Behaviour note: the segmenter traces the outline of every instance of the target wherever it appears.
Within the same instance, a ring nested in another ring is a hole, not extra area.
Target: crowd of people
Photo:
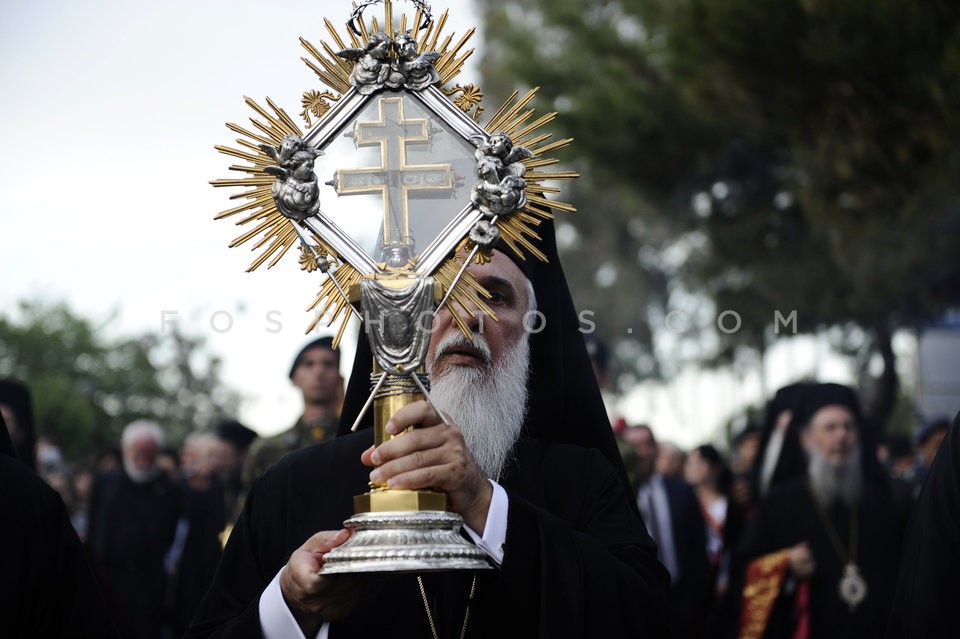
[[[339,355],[328,336],[307,342],[295,357],[288,377],[303,397],[303,414],[290,429],[266,438],[234,418],[222,417],[207,429],[190,432],[178,446],[171,446],[163,426],[145,418],[126,425],[116,447],[109,447],[81,463],[66,459],[51,434],[36,436],[30,388],[15,379],[0,380],[0,409],[11,446],[8,456],[33,473],[60,502],[84,566],[89,564],[92,590],[98,594],[107,622],[77,627],[75,636],[86,637],[85,631],[131,639],[174,639],[183,636],[211,582],[232,526],[243,507],[247,491],[265,469],[287,453],[334,436],[343,392],[343,379],[339,370]],[[29,631],[11,636],[40,636]]]
[[[622,426],[617,434],[636,498],[650,533],[658,543],[660,558],[671,574],[670,603],[675,638],[795,638],[942,636],[946,635],[893,634],[890,616],[895,600],[912,592],[901,583],[901,556],[906,560],[908,526],[941,444],[950,431],[950,421],[939,419],[920,424],[913,439],[881,436],[863,414],[856,390],[836,383],[801,382],[780,388],[764,407],[762,420],[747,424],[726,443],[708,442],[685,450],[670,442],[658,442],[649,425]],[[926,616],[939,606],[928,601],[923,604]]]
[[[951,424],[944,419],[922,424],[913,439],[878,438],[864,418],[856,392],[839,384],[802,382],[782,388],[767,402],[762,423],[748,423],[727,446],[708,442],[685,450],[670,441],[659,441],[649,425],[628,426],[615,432],[632,494],[670,582],[667,591],[671,636],[679,638],[797,637],[798,626],[806,629],[806,637],[883,637],[896,591],[904,538],[911,513]],[[267,440],[234,419],[222,419],[209,430],[190,434],[178,449],[168,448],[162,427],[144,419],[127,425],[116,451],[106,451],[90,465],[69,465],[50,436],[33,437],[29,390],[11,379],[0,385],[0,407],[19,456],[32,449],[33,470],[58,494],[119,637],[165,639],[183,636],[211,585],[232,525],[241,512],[252,481],[286,454],[334,437],[344,389],[338,359],[328,337],[308,343],[296,356],[289,377],[304,395],[304,414],[291,429]]]
[[[29,388],[13,379],[0,383],[0,455],[9,548],[24,547],[24,558],[4,574],[4,594],[20,578],[8,620],[21,636],[95,636],[152,639],[241,636],[292,637],[373,636],[405,628],[403,636],[674,637],[678,639],[746,639],[935,636],[911,614],[934,620],[939,608],[915,594],[931,584],[954,589],[937,557],[950,558],[960,525],[956,430],[947,420],[925,423],[911,442],[883,437],[864,415],[855,389],[835,383],[799,382],[780,389],[766,403],[762,419],[725,440],[683,449],[645,424],[612,426],[552,243],[551,262],[530,264],[499,246],[488,263],[470,265],[470,273],[491,292],[498,322],[486,324],[468,309],[438,311],[427,354],[431,398],[398,409],[385,428],[394,436],[374,448],[370,414],[362,412],[370,391],[372,355],[367,340],[360,341],[347,388],[330,338],[313,339],[295,355],[288,377],[303,395],[304,413],[290,429],[267,439],[234,419],[224,418],[170,448],[163,426],[147,419],[127,424],[116,447],[87,466],[70,465],[49,436],[35,438]],[[341,524],[352,515],[353,498],[373,485],[440,491],[495,571],[371,575],[319,575],[326,554],[351,537]],[[56,585],[31,576],[31,549],[39,545],[59,563]],[[539,332],[524,331],[523,316],[534,308],[547,319]]]

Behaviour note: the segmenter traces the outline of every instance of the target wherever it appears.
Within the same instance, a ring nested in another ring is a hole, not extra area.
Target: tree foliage
[[[205,351],[202,339],[189,337],[175,330],[164,333],[110,338],[109,320],[101,323],[79,316],[62,303],[22,301],[16,313],[0,316],[0,377],[13,377],[26,383],[31,391],[38,435],[53,435],[68,459],[80,459],[119,442],[120,433],[125,425],[137,418],[154,419],[164,426],[171,442],[178,442],[191,429],[208,427],[215,415],[235,413],[239,397],[220,382],[220,359]]]
[[[663,313],[686,294],[710,300],[713,310],[733,309],[743,318],[740,332],[720,334],[713,361],[727,361],[744,349],[763,350],[770,342],[775,310],[786,316],[795,311],[801,333],[839,327],[884,358],[884,406],[876,412],[887,415],[897,394],[890,335],[934,319],[960,301],[960,254],[953,245],[960,229],[960,10],[954,3],[901,0],[625,0],[584,3],[567,0],[532,0],[521,6],[501,0],[478,0],[485,17],[486,52],[483,65],[488,92],[502,98],[512,81],[540,87],[541,104],[559,110],[558,134],[576,138],[571,151],[584,169],[577,204],[589,212],[574,219],[585,236],[598,233],[592,226],[611,225],[615,236],[632,241],[599,248],[603,257],[579,258],[596,269],[612,248],[628,262],[648,243],[660,255],[641,265],[663,275]],[[609,192],[633,194],[619,208],[605,197]],[[610,304],[632,292],[618,285],[611,290]],[[638,309],[648,300],[635,297]]]

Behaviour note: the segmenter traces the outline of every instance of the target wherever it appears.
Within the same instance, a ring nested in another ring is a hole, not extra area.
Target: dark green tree
[[[79,316],[62,303],[23,301],[15,313],[0,316],[0,377],[14,377],[26,383],[31,388],[37,433],[55,436],[68,460],[77,460],[93,454],[108,445],[117,445],[123,426],[138,418],[155,419],[165,427],[171,443],[179,442],[191,429],[208,427],[216,414],[233,414],[238,406],[238,395],[224,386],[220,378],[220,359],[206,350],[202,339],[185,336],[178,331],[122,337],[107,337],[117,332],[109,327],[114,318],[100,322]]]
[[[618,249],[625,263],[648,248],[659,256],[640,265],[664,277],[654,303],[667,311],[685,296],[707,300],[713,310],[734,309],[742,319],[741,331],[718,334],[719,346],[706,358],[716,364],[770,347],[776,310],[786,317],[796,310],[797,330],[812,333],[835,327],[839,348],[882,357],[884,371],[870,384],[871,414],[882,422],[892,413],[898,393],[892,335],[933,320],[960,302],[960,253],[952,246],[960,227],[960,9],[954,3],[901,0],[632,0],[589,2],[479,0],[485,19],[484,83],[495,101],[506,94],[512,82],[541,87],[541,106],[558,109],[557,134],[576,138],[570,150],[583,173],[574,203],[589,212],[574,218],[582,237],[597,235],[590,225],[611,225],[623,243],[590,248],[578,261],[596,271]],[[610,287],[610,306],[633,294],[625,287]],[[608,195],[626,193],[620,207]],[[638,290],[636,310],[648,303]]]

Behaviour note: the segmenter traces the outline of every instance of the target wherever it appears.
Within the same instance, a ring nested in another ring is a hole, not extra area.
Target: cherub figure
[[[480,181],[475,184],[471,192],[471,201],[486,218],[509,214],[526,206],[526,183],[523,178],[526,168],[522,160],[534,157],[533,153],[521,146],[513,144],[509,136],[503,132],[497,132],[486,139],[479,137],[470,138],[476,146],[477,172]]]
[[[475,184],[471,192],[471,202],[481,213],[485,218],[502,217],[523,208],[526,204],[525,182],[523,178],[511,175],[507,175],[500,183],[494,184],[484,181],[480,181]]]
[[[535,154],[522,146],[514,145],[509,136],[504,132],[495,132],[486,140],[479,138],[472,138],[478,148],[475,152],[475,156],[479,163],[483,157],[495,157],[503,164],[500,174],[501,179],[509,174],[521,177],[525,174],[526,169],[521,160],[534,158]]]
[[[303,141],[299,136],[293,135],[288,135],[282,139],[280,147],[275,147],[268,145],[260,145],[260,148],[272,158],[277,165],[286,168],[293,168],[292,161],[295,154],[303,148]]]
[[[477,171],[477,175],[483,181],[489,184],[498,184],[502,178],[503,168],[502,162],[497,158],[493,156],[483,156],[478,160]]]
[[[338,57],[356,62],[350,75],[350,81],[360,94],[368,95],[385,86],[390,77],[392,64],[390,57],[393,46],[393,40],[384,32],[373,33],[364,48],[347,48],[337,53]]]
[[[504,174],[502,164],[498,158],[491,156],[484,156],[478,164],[478,175],[481,179],[474,186],[471,192],[471,201],[486,218],[506,215],[522,208],[526,205],[526,182],[522,177],[508,173]]]
[[[259,147],[278,164],[263,169],[268,173],[278,178],[272,186],[271,192],[278,209],[285,216],[294,220],[301,221],[317,213],[320,208],[318,179],[313,170],[315,158],[323,154],[320,150],[303,143],[302,139],[291,134],[283,139],[279,148],[264,144]]]
[[[394,46],[397,57],[391,77],[391,82],[400,82],[396,84],[387,84],[395,88],[402,86],[410,90],[420,90],[440,81],[439,74],[434,66],[434,62],[442,56],[437,52],[430,52],[418,53],[418,43],[408,31],[397,35],[394,40]]]

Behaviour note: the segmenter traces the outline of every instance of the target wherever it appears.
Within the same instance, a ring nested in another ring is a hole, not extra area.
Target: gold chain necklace
[[[420,592],[427,616],[433,639],[439,639],[439,637],[433,618],[423,582],[422,577],[418,575],[417,580]],[[477,576],[474,575],[472,581],[462,627],[460,635],[460,639],[465,639],[470,613],[470,607],[475,595]]]
[[[859,518],[858,505],[854,504],[851,509],[849,552],[844,548],[837,532],[825,510],[808,482],[807,488],[814,507],[840,560],[844,565],[844,574],[838,584],[838,593],[842,601],[847,604],[852,613],[867,595],[867,585],[856,564],[858,536],[858,524]]]
[[[426,613],[431,631],[432,639],[440,639],[435,625],[423,582],[422,577],[418,574],[417,579],[419,589]],[[471,605],[475,595],[477,579],[477,575],[475,573],[472,580],[466,609],[460,635],[460,639],[465,638],[470,615]],[[496,474],[495,482],[499,484],[503,470],[501,468]]]

